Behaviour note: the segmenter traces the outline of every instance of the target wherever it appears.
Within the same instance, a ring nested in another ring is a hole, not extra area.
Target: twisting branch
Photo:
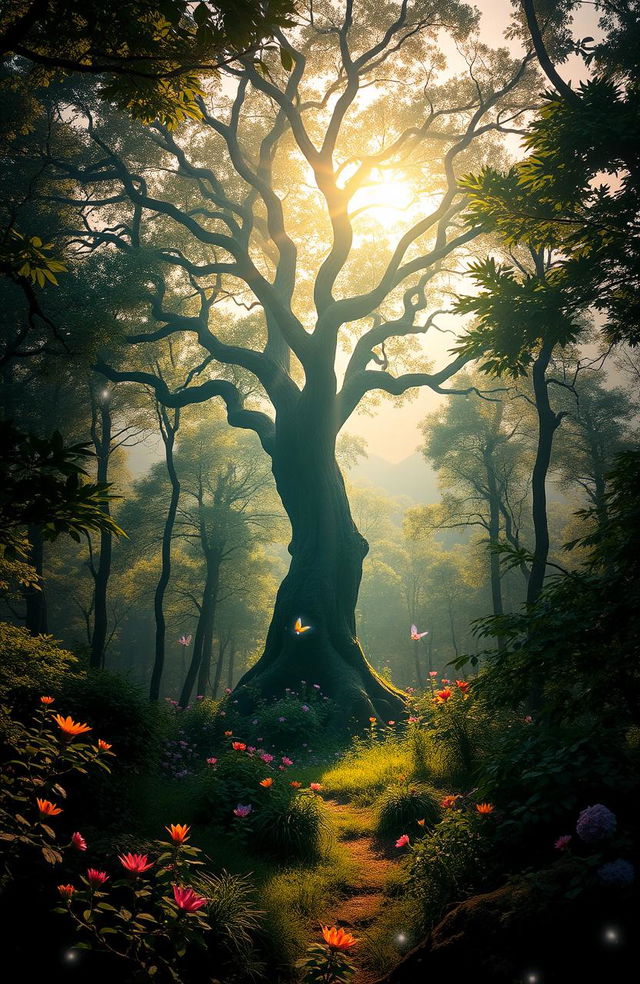
[[[164,380],[149,372],[135,371],[119,371],[100,359],[92,368],[113,382],[129,382],[138,383],[151,389],[162,405],[175,408],[205,402],[215,397],[221,397],[226,406],[228,423],[233,427],[252,430],[257,434],[264,449],[268,454],[272,455],[275,429],[273,420],[264,412],[244,409],[242,395],[234,384],[226,380],[211,380],[196,386],[182,388],[172,393]]]

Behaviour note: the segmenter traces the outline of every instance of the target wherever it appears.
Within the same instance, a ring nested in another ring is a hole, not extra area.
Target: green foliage
[[[491,850],[491,843],[487,835],[489,825],[493,825],[493,817],[482,817],[470,810],[453,808],[448,810],[431,835],[420,840],[414,844],[409,857],[408,890],[421,903],[427,925],[432,926],[438,921],[448,903],[463,896],[486,882],[492,875],[487,863]]]
[[[99,748],[95,742],[66,732],[54,719],[55,707],[41,700],[28,725],[12,718],[4,705],[0,711],[7,725],[3,738],[5,746],[0,779],[0,835],[6,869],[17,878],[26,853],[38,851],[44,861],[52,865],[62,862],[64,853],[73,843],[62,843],[57,816],[67,812],[67,779],[73,775],[87,776],[89,769],[101,769],[109,774],[108,761],[114,754],[106,748]],[[83,724],[85,734],[93,729]],[[47,694],[45,701],[54,701]]]
[[[43,244],[39,236],[25,237],[15,229],[10,229],[3,234],[0,233],[0,272],[15,278],[23,278],[32,284],[44,287],[47,283],[58,284],[55,274],[66,270],[66,265],[51,255],[55,247],[52,243]]]
[[[157,119],[171,129],[185,120],[203,118],[197,98],[202,95],[201,78],[217,74],[219,67],[235,55],[257,47],[278,28],[290,24],[295,5],[291,0],[273,0],[266,6],[247,0],[220,0],[193,4],[184,0],[122,0],[117,6],[93,0],[56,0],[39,8],[35,17],[12,14],[11,9],[0,15],[0,35],[6,50],[18,53],[33,66],[24,83],[46,83],[62,73],[80,73],[98,76],[100,96],[146,123]]]
[[[312,793],[305,791],[292,796],[276,792],[269,796],[267,803],[260,808],[252,828],[252,845],[262,852],[287,860],[297,860],[313,858],[319,856],[322,836],[327,828],[327,823],[323,813],[321,799]]]
[[[107,733],[118,758],[120,777],[130,783],[133,777],[145,773],[157,760],[159,745],[159,722],[157,710],[149,703],[141,689],[123,677],[106,671],[92,671],[89,675],[75,679],[65,678],[60,699],[72,714],[85,713],[94,723],[96,733]]]
[[[219,875],[201,871],[193,875],[192,881],[194,888],[208,899],[207,912],[211,928],[210,939],[234,955],[246,959],[250,953],[254,943],[254,938],[260,926],[262,913],[255,909],[252,899],[253,893],[253,886],[247,877],[231,874],[224,870]]]
[[[59,647],[51,636],[32,636],[27,629],[4,622],[0,622],[0,702],[19,707],[27,700],[32,700],[35,696],[55,694],[59,693],[64,680],[70,679],[74,674],[77,662],[76,657],[70,652]]]
[[[81,477],[87,474],[82,465],[94,455],[86,442],[66,446],[62,436],[57,430],[49,439],[23,433],[8,421],[0,421],[0,544],[8,556],[24,556],[24,546],[19,532],[26,526],[35,525],[41,528],[45,539],[53,540],[62,533],[66,533],[79,542],[81,534],[90,531],[108,530],[117,534],[123,533],[104,509],[110,497],[108,484],[84,482]]]
[[[440,818],[441,812],[439,802],[441,798],[437,791],[427,786],[410,784],[401,786],[389,786],[377,801],[376,822],[375,828],[378,834],[385,837],[397,837],[404,832],[412,835],[421,828],[425,831],[432,829]],[[424,827],[418,828],[417,820],[425,820]]]

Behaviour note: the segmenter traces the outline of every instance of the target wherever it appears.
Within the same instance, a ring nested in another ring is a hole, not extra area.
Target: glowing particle
[[[615,944],[620,942],[620,934],[619,930],[615,927],[610,926],[605,928],[604,933],[604,939],[606,943]]]

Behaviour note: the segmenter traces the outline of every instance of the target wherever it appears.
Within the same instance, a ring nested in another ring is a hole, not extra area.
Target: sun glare
[[[368,182],[355,192],[351,200],[349,212],[352,217],[364,216],[380,224],[396,226],[406,221],[406,213],[414,201],[415,196],[408,184],[401,174],[383,171],[374,171]]]

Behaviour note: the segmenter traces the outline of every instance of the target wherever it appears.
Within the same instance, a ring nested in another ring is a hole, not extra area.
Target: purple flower
[[[244,818],[248,816],[252,811],[252,804],[247,805],[239,804],[233,811],[234,815],[240,818]]]
[[[305,712],[309,712],[310,708],[305,704],[301,706],[302,711]]]
[[[554,846],[556,850],[562,851],[566,850],[570,843],[572,839],[572,835],[562,835],[555,841]]]
[[[278,718],[278,720],[280,723],[285,722],[286,718],[282,716]]]
[[[320,685],[316,683],[317,684],[313,684],[313,688],[319,690],[321,689]]]
[[[605,885],[623,887],[632,884],[635,878],[635,870],[632,863],[624,859],[618,858],[616,860],[606,863],[596,870],[600,879]]]
[[[617,823],[615,815],[603,804],[596,804],[586,808],[580,813],[576,826],[576,831],[579,837],[586,843],[593,843],[601,840],[615,833]]]

